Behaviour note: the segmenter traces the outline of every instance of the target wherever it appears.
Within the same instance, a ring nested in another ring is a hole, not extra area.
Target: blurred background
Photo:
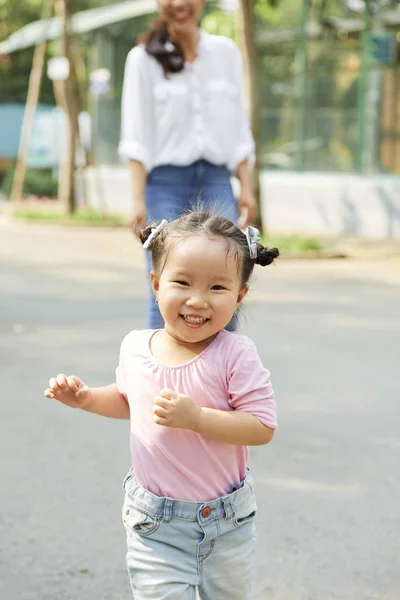
[[[400,237],[399,193],[400,155],[400,3],[396,0],[234,0],[207,1],[201,25],[209,32],[231,36],[242,46],[248,78],[247,96],[258,153],[256,176],[261,186],[259,199],[265,228],[289,232],[334,234],[353,233],[375,237]],[[155,0],[114,1],[92,0],[41,0],[2,0],[0,34],[0,183],[3,195],[19,202],[22,196],[59,197],[71,212],[82,204],[109,214],[127,214],[131,200],[127,170],[118,157],[121,93],[126,54],[155,16]],[[58,173],[70,158],[62,141],[68,134],[68,122],[80,135],[74,137],[76,174],[70,191],[58,188]],[[22,187],[19,175],[12,190],[18,147],[28,169]],[[36,72],[31,77],[30,115],[24,115],[32,63]],[[65,55],[69,66],[67,83],[65,79]],[[35,79],[41,78],[40,90],[35,90]]]
[[[400,600],[399,358],[400,347],[400,3],[387,0],[224,0],[207,1],[202,24],[209,32],[232,36],[243,50],[247,103],[257,147],[255,178],[265,240],[283,252],[275,266],[256,274],[240,318],[240,329],[254,340],[264,364],[270,369],[278,404],[280,428],[271,446],[252,449],[251,463],[257,487],[259,536],[254,600]],[[123,600],[131,597],[125,566],[125,538],[119,518],[122,502],[121,482],[129,466],[129,424],[67,409],[42,397],[49,378],[58,372],[75,373],[94,386],[113,382],[121,340],[129,330],[144,327],[148,292],[142,249],[127,225],[133,199],[128,167],[118,157],[121,92],[125,56],[155,15],[155,0],[0,0],[0,596],[2,600]]]

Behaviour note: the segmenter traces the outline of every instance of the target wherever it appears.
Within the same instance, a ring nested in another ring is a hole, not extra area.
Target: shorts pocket
[[[243,504],[237,508],[236,508],[233,516],[233,520],[235,527],[239,527],[253,521],[255,518],[257,511],[257,507],[256,502],[254,497],[251,497]]]
[[[147,536],[153,534],[159,528],[161,519],[153,515],[150,515],[140,510],[135,506],[128,502],[124,504],[122,514],[122,519],[126,530],[128,534],[136,533],[142,536]]]

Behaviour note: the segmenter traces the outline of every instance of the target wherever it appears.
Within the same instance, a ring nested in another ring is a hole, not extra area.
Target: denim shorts
[[[156,496],[139,485],[130,471],[124,480],[125,498],[122,516],[127,535],[127,567],[134,600],[226,600],[251,600],[251,580],[256,541],[255,528],[256,505],[251,475],[248,473],[242,486],[228,495],[210,502],[200,503],[178,500]]]
[[[221,214],[235,222],[238,217],[235,198],[232,189],[230,181],[231,174],[226,166],[218,166],[201,159],[188,166],[179,166],[167,165],[156,167],[148,176],[145,194],[145,198],[148,222],[158,222],[163,219],[174,220],[195,206],[197,201],[201,201],[203,207],[213,207]],[[153,329],[164,328],[164,321],[154,300],[154,296],[150,288],[148,312],[148,328]],[[152,268],[151,253],[147,251],[146,256],[148,273]],[[233,324],[229,329],[234,329]]]

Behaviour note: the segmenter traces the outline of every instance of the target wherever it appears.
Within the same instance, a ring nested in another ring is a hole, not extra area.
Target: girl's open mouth
[[[188,326],[194,328],[198,328],[205,324],[210,319],[203,317],[194,316],[186,315],[180,315],[181,317]]]

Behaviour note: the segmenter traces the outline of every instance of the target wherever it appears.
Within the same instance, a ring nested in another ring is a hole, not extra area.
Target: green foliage
[[[58,185],[57,180],[54,179],[51,170],[28,170],[25,178],[23,192],[24,196],[33,195],[39,197],[43,197],[56,198],[58,193]],[[14,168],[7,170],[1,186],[3,192],[6,196],[10,196],[13,180],[14,172]]]
[[[309,254],[318,255],[322,253],[323,247],[321,243],[318,239],[295,235],[290,236],[280,235],[268,235],[262,237],[262,243],[267,246],[272,247],[277,247],[280,251],[282,257],[289,254],[292,255],[300,255]]]
[[[275,25],[279,23],[280,17],[280,13],[278,9],[279,5],[281,4],[282,0],[255,0],[254,5],[254,14],[261,22],[270,24],[271,25]]]
[[[45,208],[38,209],[33,203],[30,207],[29,205],[26,207],[17,209],[13,214],[14,218],[25,221],[32,221],[50,223],[59,223],[62,218],[62,211],[58,208],[53,207]]]
[[[14,217],[19,220],[40,222],[54,224],[76,225],[85,226],[97,225],[104,226],[120,226],[125,225],[125,221],[123,217],[119,215],[105,215],[100,212],[93,209],[89,209],[81,208],[67,218],[65,217],[61,206],[52,202],[48,202],[47,205],[43,203],[26,203],[26,206],[20,207],[13,213]],[[82,574],[88,570],[81,570]]]
[[[4,57],[0,56],[0,102],[25,102],[26,98],[29,76],[32,64],[32,47]],[[10,35],[26,25],[41,18],[43,0],[0,0],[0,41],[7,39]],[[109,4],[109,0],[73,0],[73,7],[74,12],[105,6]],[[40,101],[46,104],[54,104],[52,82],[44,75],[42,81]],[[46,60],[53,55],[54,44],[48,44],[46,51]]]
[[[210,12],[203,17],[201,25],[208,32],[215,35],[223,35],[236,41],[236,34],[235,17],[234,13],[223,12],[215,10]]]

